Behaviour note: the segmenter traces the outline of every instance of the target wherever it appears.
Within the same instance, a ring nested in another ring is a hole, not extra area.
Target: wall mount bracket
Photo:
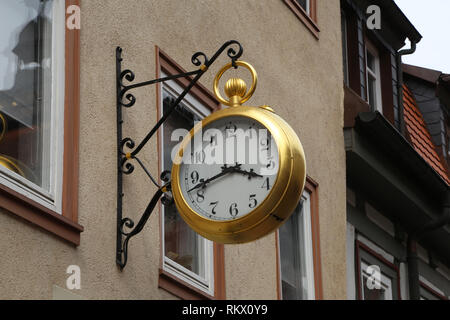
[[[116,255],[116,263],[122,271],[128,262],[128,243],[131,238],[141,232],[154,209],[160,199],[165,206],[172,202],[170,190],[170,172],[162,172],[161,179],[165,184],[159,185],[138,157],[138,154],[180,103],[186,95],[221,54],[227,49],[227,55],[231,60],[233,67],[237,68],[236,62],[242,56],[243,48],[237,40],[230,40],[223,44],[210,59],[202,52],[197,52],[192,56],[191,62],[200,69],[193,71],[138,83],[133,83],[135,76],[134,72],[129,69],[122,70],[122,47],[116,47],[116,100],[117,122],[117,232]],[[172,80],[178,78],[187,78],[191,80],[189,84],[138,145],[129,137],[123,138],[123,119],[122,114],[123,110],[133,107],[137,100],[130,90]],[[123,218],[123,177],[132,173],[135,168],[132,160],[136,161],[151,181],[158,189],[150,201],[136,226],[133,220],[127,217]],[[131,230],[126,232],[125,228]]]

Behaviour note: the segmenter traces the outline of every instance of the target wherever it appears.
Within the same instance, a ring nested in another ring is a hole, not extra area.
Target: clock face
[[[180,165],[179,178],[182,195],[193,211],[208,219],[222,221],[234,220],[245,216],[257,208],[268,196],[277,178],[279,166],[279,156],[277,146],[269,131],[262,124],[251,118],[240,116],[233,116],[220,119],[207,125],[191,140],[191,144],[183,150],[183,161]]]

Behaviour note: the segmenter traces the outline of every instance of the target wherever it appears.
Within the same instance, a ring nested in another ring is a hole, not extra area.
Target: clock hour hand
[[[236,166],[230,167],[229,167],[226,165],[225,164],[222,168],[221,166],[222,171],[214,176],[205,180],[199,180],[202,181],[188,191],[189,192],[190,192],[199,188],[203,188],[204,187],[210,182],[217,179],[222,176],[228,173],[233,172],[240,168],[241,165],[240,164],[236,164]]]

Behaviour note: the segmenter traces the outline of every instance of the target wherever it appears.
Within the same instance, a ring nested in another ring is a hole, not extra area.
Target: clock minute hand
[[[214,176],[203,181],[202,181],[188,191],[189,192],[205,186],[210,182],[217,179],[222,176],[228,173],[233,172],[241,165],[235,165],[237,166],[230,167],[224,166],[222,167],[222,171]]]

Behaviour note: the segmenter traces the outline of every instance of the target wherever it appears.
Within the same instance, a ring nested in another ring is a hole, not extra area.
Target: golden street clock
[[[244,81],[237,78],[228,79],[224,91],[230,100],[223,99],[218,89],[219,80],[225,72],[232,67],[231,63],[224,66],[214,78],[214,91],[218,100],[229,107],[213,113],[195,125],[179,146],[172,169],[172,191],[175,204],[182,218],[194,231],[208,239],[221,243],[242,243],[255,240],[275,230],[287,220],[299,202],[305,184],[306,170],[304,151],[299,139],[292,128],[268,106],[256,107],[242,106],[254,93],[257,83],[257,74],[252,66],[242,61],[236,61],[237,65],[247,68],[251,72],[253,83],[248,92]]]

